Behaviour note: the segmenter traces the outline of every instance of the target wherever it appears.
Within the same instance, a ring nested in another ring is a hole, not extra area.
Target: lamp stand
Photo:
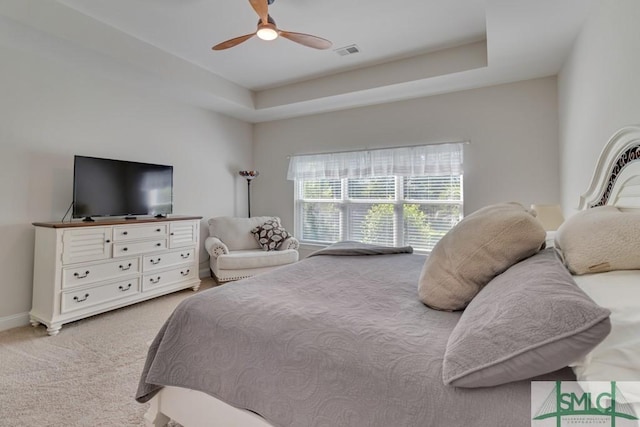
[[[259,171],[239,171],[239,175],[247,179],[247,192],[248,212],[248,216],[250,219],[251,215],[251,205],[250,207],[251,198],[250,187],[251,181],[259,175]]]
[[[247,193],[248,201],[247,199],[248,205],[248,217],[251,218],[251,201],[250,186],[252,179],[247,179],[247,189],[248,187]]]

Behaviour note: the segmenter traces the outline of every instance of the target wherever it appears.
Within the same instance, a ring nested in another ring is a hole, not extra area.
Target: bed
[[[426,258],[412,253],[411,248],[387,248],[345,243],[329,248],[299,262],[259,276],[207,290],[184,300],[168,320],[152,342],[136,396],[137,401],[152,403],[144,418],[148,425],[161,426],[172,420],[186,426],[264,427],[277,426],[531,426],[531,380],[558,381],[577,378],[564,360],[540,372],[528,368],[553,358],[544,348],[511,366],[499,365],[492,372],[480,371],[482,378],[453,376],[447,381],[447,360],[458,326],[465,321],[483,322],[466,312],[486,310],[486,306],[472,306],[478,297],[463,311],[444,311],[431,309],[418,299],[416,290]],[[630,210],[640,208],[640,165],[632,148],[640,149],[640,128],[628,127],[615,134],[605,147],[590,187],[581,200],[583,209],[604,205],[621,206]],[[502,282],[518,277],[545,276],[510,268],[501,276]],[[608,332],[602,309],[591,323],[600,326],[598,343]],[[548,249],[535,255],[543,263],[554,263],[555,250]],[[484,299],[496,298],[491,293],[494,279],[480,292]],[[513,381],[501,378],[506,370],[517,371]]]

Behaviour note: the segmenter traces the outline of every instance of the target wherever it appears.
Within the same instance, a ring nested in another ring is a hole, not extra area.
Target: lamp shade
[[[239,175],[247,179],[247,180],[251,180],[255,178],[259,175],[259,172],[258,171],[250,170],[242,170],[244,171],[239,171]]]
[[[537,212],[537,218],[543,226],[546,231],[554,231],[558,229],[560,225],[564,222],[564,219],[560,205],[544,204],[534,204],[530,207]]]

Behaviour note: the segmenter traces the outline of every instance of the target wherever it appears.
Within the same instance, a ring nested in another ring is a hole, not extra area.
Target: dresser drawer
[[[131,255],[148,253],[163,250],[167,248],[167,239],[153,239],[153,240],[134,242],[129,242],[113,243],[113,257],[119,257]]]
[[[142,239],[158,237],[163,237],[167,235],[167,224],[156,224],[154,225],[133,225],[115,226],[113,229],[113,238],[114,242]]]
[[[195,249],[193,248],[192,248],[155,255],[146,255],[143,259],[143,270],[144,272],[156,270],[180,264],[189,263],[193,263],[194,259]]]
[[[107,302],[128,297],[140,293],[140,287],[139,278],[135,277],[130,279],[92,287],[86,287],[80,290],[70,291],[62,292],[61,313],[65,313],[93,306]]]
[[[143,282],[142,287],[144,291],[155,288],[190,279],[197,277],[197,269],[195,263],[175,269],[154,273],[145,274],[143,277]]]
[[[98,264],[89,264],[81,266],[67,267],[62,269],[62,287],[67,288],[113,279],[140,272],[139,257],[130,258]]]

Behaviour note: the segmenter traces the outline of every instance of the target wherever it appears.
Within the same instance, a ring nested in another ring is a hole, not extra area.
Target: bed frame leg
[[[150,400],[150,406],[144,415],[145,427],[165,427],[171,419],[161,412],[159,406],[159,396],[157,395]]]

